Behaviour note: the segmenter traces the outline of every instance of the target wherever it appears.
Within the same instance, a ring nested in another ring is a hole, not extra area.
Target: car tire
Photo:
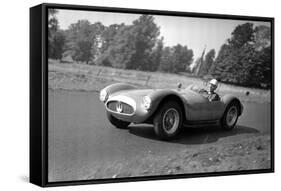
[[[108,119],[111,123],[111,124],[120,129],[124,129],[128,128],[128,127],[130,124],[130,122],[123,121],[116,118],[111,114],[107,112],[107,115]]]
[[[154,129],[155,132],[158,137],[163,140],[171,140],[177,137],[182,128],[183,120],[183,113],[181,107],[178,102],[174,101],[169,101],[165,103],[164,103],[157,112],[153,119]]]
[[[227,107],[221,120],[221,125],[222,129],[227,130],[232,130],[235,126],[238,120],[239,116],[239,103],[236,101],[232,101]]]

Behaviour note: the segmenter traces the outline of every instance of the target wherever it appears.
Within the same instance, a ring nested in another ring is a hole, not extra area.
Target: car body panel
[[[116,112],[109,110],[106,106],[107,111],[111,113],[112,115],[118,119],[125,121],[136,123],[141,123],[145,121],[152,113],[151,111],[145,109],[142,104],[142,96],[140,95],[135,94],[135,93],[128,95],[128,92],[123,91],[123,94],[121,90],[120,92],[115,93],[109,97],[108,101],[104,104],[106,105],[111,101],[119,101],[125,103],[130,104],[131,101],[129,100],[134,100],[134,103],[132,104],[134,108],[134,113],[130,115]]]
[[[221,119],[224,113],[227,106],[231,101],[236,100],[240,103],[241,110],[240,114],[242,113],[243,107],[239,100],[235,96],[231,95],[223,95],[219,101],[208,101],[210,100],[199,93],[188,88],[184,89],[138,89],[135,86],[123,83],[116,83],[118,84],[113,84],[104,88],[108,93],[108,100],[104,103],[108,113],[109,112],[118,119],[125,121],[136,123],[145,123],[157,110],[161,105],[162,101],[169,96],[173,96],[178,98],[181,102],[184,109],[184,113],[185,121],[213,121]],[[130,105],[134,108],[134,112],[131,114],[126,114],[121,112],[113,111],[107,108],[107,104],[112,101],[123,103],[122,102]],[[151,106],[148,110],[144,108],[143,101],[144,96],[148,96],[151,100]]]

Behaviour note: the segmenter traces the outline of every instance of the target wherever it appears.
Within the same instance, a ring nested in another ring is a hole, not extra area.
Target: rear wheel
[[[222,128],[225,130],[232,130],[235,126],[237,122],[239,115],[239,104],[236,102],[231,102],[227,107],[225,111],[224,115],[221,122],[222,124]]]
[[[176,137],[182,128],[183,118],[183,114],[180,105],[175,101],[169,101],[163,104],[163,105],[158,111],[155,116],[153,121],[154,125],[154,130],[157,136],[161,139],[166,140],[170,140]]]
[[[128,127],[130,124],[130,122],[123,121],[116,118],[114,116],[107,112],[107,116],[112,125],[113,125],[118,128],[123,129],[129,128]]]

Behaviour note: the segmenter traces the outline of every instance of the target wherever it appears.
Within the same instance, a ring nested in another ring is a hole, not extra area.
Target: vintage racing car
[[[176,137],[184,126],[215,124],[220,124],[223,129],[228,130],[233,129],[239,117],[243,111],[243,106],[237,97],[228,94],[221,97],[216,101],[210,101],[198,91],[198,87],[194,86],[189,86],[188,88],[182,89],[180,84],[176,89],[140,89],[133,85],[124,83],[116,83],[106,87],[100,91],[100,100],[104,103],[109,121],[118,128],[127,128],[132,123],[138,124],[143,123],[153,124],[155,133],[159,136],[160,139],[168,140]]]

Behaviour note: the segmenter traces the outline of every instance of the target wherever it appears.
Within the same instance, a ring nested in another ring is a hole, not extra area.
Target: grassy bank
[[[129,162],[125,161],[122,161],[110,164],[93,167],[92,171],[92,175],[84,178],[90,179],[131,177],[140,176],[163,175],[176,174],[212,172],[233,171],[261,169],[266,169],[270,168],[270,135],[252,135],[248,134],[246,135],[239,135],[239,137],[233,138],[223,139],[212,145],[202,145],[198,148],[195,149],[191,148],[187,148],[183,150],[176,155],[166,156],[156,156],[152,153],[148,153],[147,155]]]
[[[176,88],[176,84],[179,82],[183,84],[183,88],[184,88],[192,84],[194,84],[200,87],[204,87],[204,82],[199,78],[188,76],[172,74],[157,72],[147,72],[131,70],[125,70],[106,67],[86,65],[71,63],[73,64],[62,64],[56,61],[50,60],[48,65],[49,71],[48,76],[49,88],[54,89],[76,90],[93,91],[99,91],[106,86],[113,83],[120,82],[124,82],[133,84],[138,86],[142,88]],[[218,94],[223,94],[230,93],[235,95],[241,99],[245,101],[266,102],[270,102],[270,91],[252,88],[248,88],[235,86],[221,83],[218,89]],[[246,92],[250,93],[247,97]]]

